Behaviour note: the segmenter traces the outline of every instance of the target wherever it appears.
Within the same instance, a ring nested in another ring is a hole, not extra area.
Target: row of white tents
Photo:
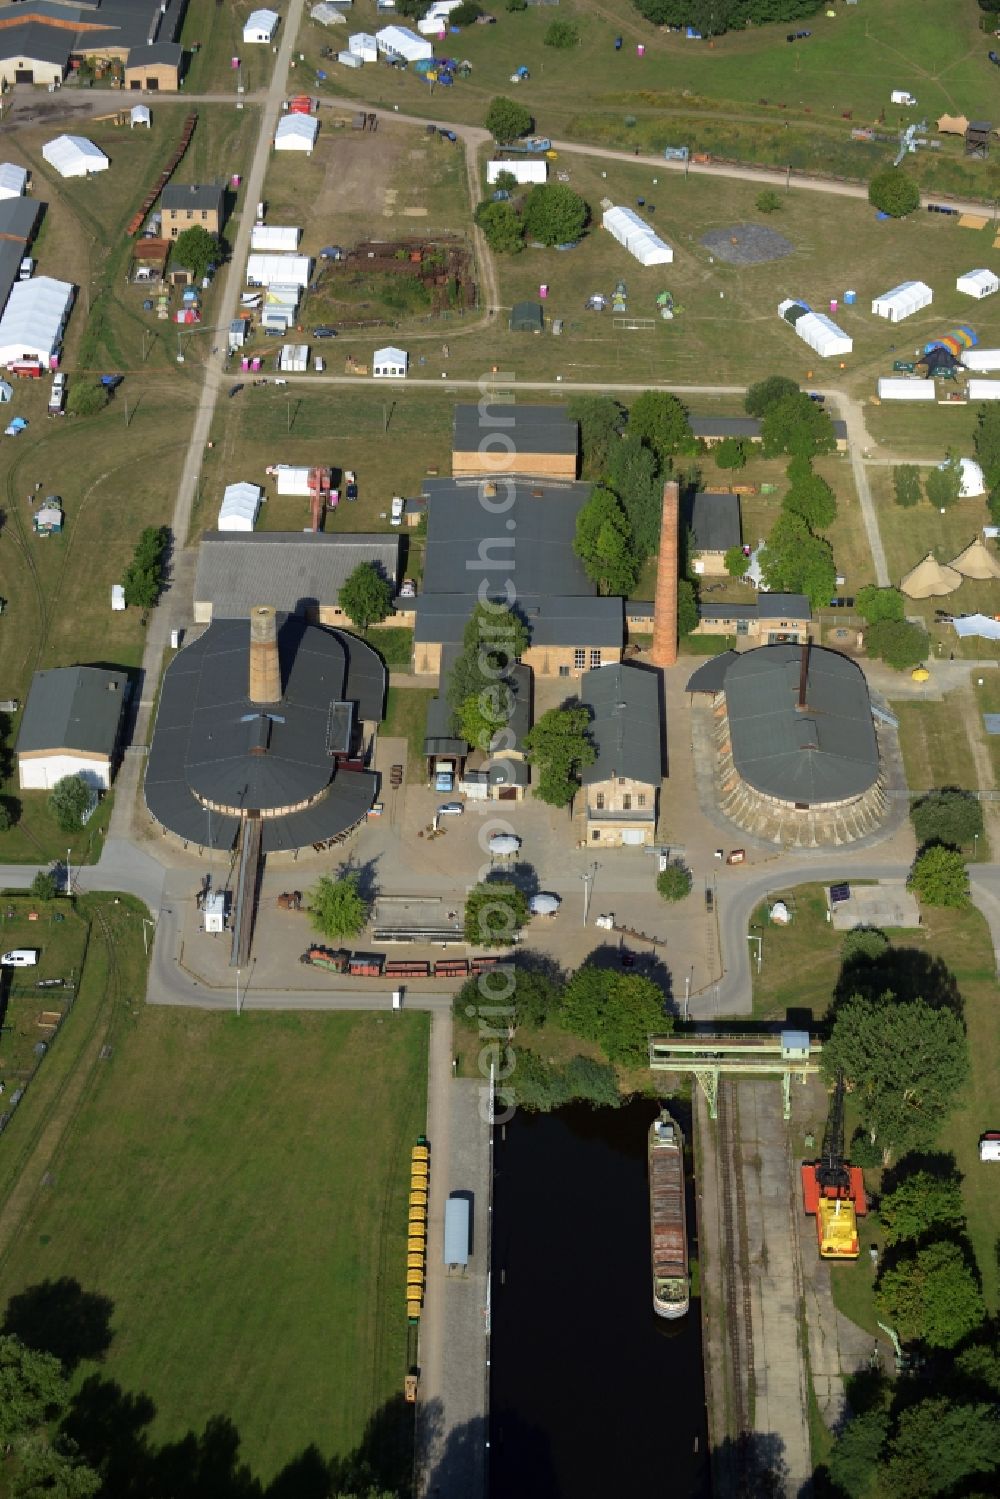
[[[673,263],[674,251],[632,209],[621,206],[611,206],[604,211],[602,221],[603,227],[644,266]]]
[[[433,59],[433,46],[430,40],[406,27],[390,25],[373,34],[362,32],[352,34],[348,39],[347,56],[359,59],[361,63],[374,62],[381,56],[394,60],[404,61],[409,64]],[[340,53],[339,60],[345,61],[345,53]],[[435,32],[441,28],[435,25]]]
[[[900,284],[873,300],[871,306],[872,314],[894,323],[900,322],[931,304],[933,300],[933,289],[925,282],[918,280],[910,280]],[[960,292],[980,300],[1000,290],[1000,279],[991,271],[981,268],[958,275],[955,288]]]
[[[795,299],[787,299],[779,304],[778,315],[792,326],[799,337],[823,359],[851,353],[853,348],[853,340],[827,316],[813,311],[807,304]]]

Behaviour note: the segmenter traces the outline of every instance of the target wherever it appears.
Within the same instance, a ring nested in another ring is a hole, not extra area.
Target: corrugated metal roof
[[[879,757],[866,680],[857,664],[836,652],[814,647],[809,650],[805,709],[797,709],[802,648],[795,645],[772,645],[741,654],[726,672],[725,689],[734,764],[742,777],[760,792],[786,801],[810,805],[847,800],[862,795],[879,777]]]
[[[499,401],[484,403],[482,407],[474,404],[458,404],[454,411],[453,450],[461,452],[477,451],[483,441],[493,439],[504,450],[510,441],[518,454],[543,454],[576,455],[579,447],[578,424],[569,418],[565,406],[523,405]]]
[[[616,663],[584,672],[581,684],[581,700],[592,712],[590,735],[597,749],[597,760],[582,771],[583,784],[590,785],[622,775],[652,785],[659,785],[662,771],[660,697],[660,678],[657,672],[640,667]]]
[[[199,551],[194,597],[198,603],[211,603],[215,618],[248,618],[251,608],[265,600],[280,612],[297,614],[317,605],[336,607],[341,585],[360,563],[372,563],[396,586],[399,570],[399,537],[383,533],[296,533],[266,532],[237,536],[210,531],[203,536]]]
[[[124,672],[78,666],[36,672],[32,680],[17,742],[18,752],[53,750],[63,748],[110,755],[115,746],[128,678]]]

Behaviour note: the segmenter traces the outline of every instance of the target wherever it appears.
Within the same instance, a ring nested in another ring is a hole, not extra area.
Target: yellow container
[[[424,1282],[424,1274],[422,1268],[416,1269],[408,1269],[406,1273],[406,1283],[408,1287],[415,1286],[422,1289]]]
[[[411,1300],[407,1298],[407,1316],[412,1319],[419,1319],[421,1312],[421,1301],[417,1300]]]
[[[411,1225],[411,1232],[408,1238],[407,1249],[408,1253],[413,1253],[418,1252],[422,1254],[425,1252],[426,1240],[423,1234],[412,1233],[413,1225]]]
[[[409,1252],[407,1256],[407,1269],[423,1270],[425,1257],[422,1250]]]
[[[415,1161],[420,1160],[428,1161],[430,1154],[429,1147],[425,1145],[417,1145],[412,1148],[411,1155],[411,1159]]]
[[[416,1185],[426,1191],[428,1187],[429,1175],[426,1166],[421,1166],[417,1165],[411,1171],[411,1186]]]
[[[426,1221],[427,1217],[426,1206],[419,1206],[411,1203],[409,1209],[409,1219],[410,1231],[412,1231],[414,1225],[419,1225],[422,1230],[426,1231]]]
[[[427,1195],[426,1191],[420,1190],[411,1190],[409,1201],[410,1208],[417,1207],[427,1208]]]

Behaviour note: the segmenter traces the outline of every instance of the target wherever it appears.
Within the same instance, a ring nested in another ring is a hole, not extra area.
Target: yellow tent
[[[930,673],[925,667],[921,666],[914,669],[911,673],[911,679],[919,683],[929,681]]]
[[[942,566],[930,552],[926,557],[903,578],[900,585],[902,591],[907,597],[922,599],[934,596],[941,596],[951,593],[961,585],[962,575],[950,567]]]
[[[966,578],[983,581],[993,579],[1000,579],[1000,559],[995,552],[990,551],[982,540],[977,537],[950,563],[950,567]]]
[[[936,126],[938,132],[964,136],[968,127],[969,122],[966,116],[952,116],[945,114],[938,119]]]

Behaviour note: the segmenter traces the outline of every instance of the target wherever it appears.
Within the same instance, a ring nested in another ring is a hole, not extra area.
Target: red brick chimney
[[[679,486],[676,482],[670,481],[664,484],[660,540],[654,608],[654,621],[652,659],[654,665],[661,668],[673,666],[677,662],[678,646],[677,618],[678,598],[679,532],[680,518]]]

